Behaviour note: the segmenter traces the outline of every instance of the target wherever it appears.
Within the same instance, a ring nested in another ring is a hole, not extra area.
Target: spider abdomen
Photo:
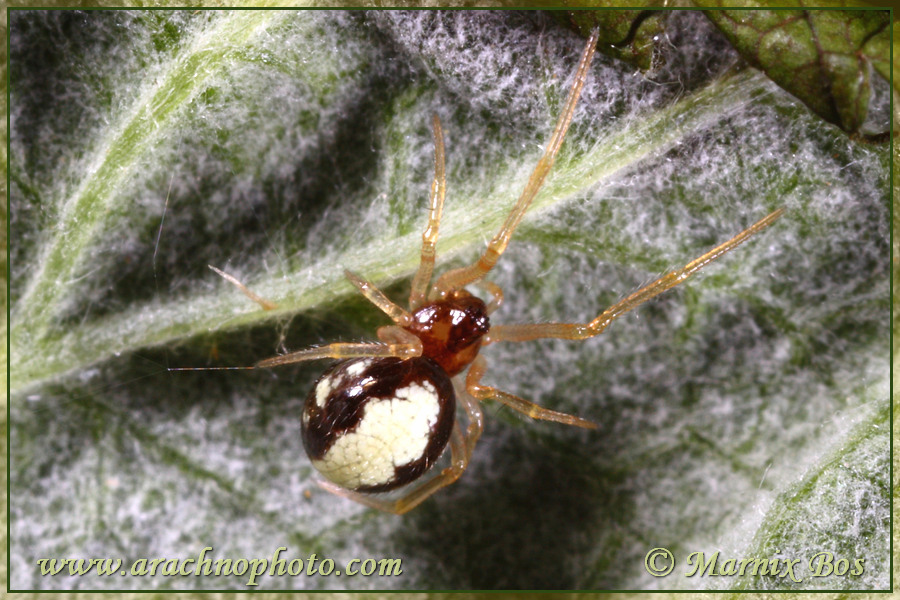
[[[372,492],[391,490],[415,480],[428,470],[441,455],[450,438],[455,416],[455,395],[450,377],[430,358],[418,357],[407,360],[392,358],[361,358],[342,361],[329,368],[317,381],[308,396],[302,417],[302,435],[304,444],[313,464],[326,478],[347,489]]]

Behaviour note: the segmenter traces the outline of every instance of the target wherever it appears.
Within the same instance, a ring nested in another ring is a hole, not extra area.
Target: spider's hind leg
[[[598,427],[596,423],[576,416],[548,409],[524,399],[492,387],[481,385],[480,381],[486,370],[486,360],[480,355],[472,364],[466,378],[466,389],[474,397],[479,400],[488,399],[493,399],[533,419],[545,420],[588,429],[594,429]]]

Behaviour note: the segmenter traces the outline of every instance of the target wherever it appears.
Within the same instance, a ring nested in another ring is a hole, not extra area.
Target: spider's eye
[[[308,395],[302,418],[302,431],[304,444],[314,466],[327,478],[340,486],[357,491],[387,491],[409,483],[425,473],[440,456],[448,443],[454,422],[455,397],[451,380],[433,360],[422,357],[408,360],[367,358],[346,360],[336,364],[321,376]]]

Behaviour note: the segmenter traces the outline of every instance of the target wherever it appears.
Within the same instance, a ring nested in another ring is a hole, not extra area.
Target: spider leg
[[[679,269],[671,272],[638,290],[604,311],[592,321],[586,324],[568,323],[553,323],[494,326],[484,338],[483,345],[502,341],[519,342],[545,338],[557,338],[577,340],[585,339],[601,334],[612,321],[652,298],[681,283],[701,269],[770,225],[783,214],[783,209],[778,209],[749,227],[729,240],[716,247]]]
[[[479,355],[472,364],[466,378],[466,389],[474,397],[479,400],[490,399],[496,400],[521,413],[531,418],[556,422],[568,425],[590,429],[598,428],[597,424],[585,419],[572,415],[547,409],[517,396],[502,391],[495,388],[481,385],[480,381],[486,370],[486,362],[483,357]]]
[[[468,424],[465,436],[465,456],[467,461],[471,458],[475,446],[483,431],[483,412],[481,408],[480,401],[469,393],[467,388],[460,381],[454,380],[454,384],[457,394],[457,398],[465,411],[468,419]]]
[[[512,235],[544,182],[555,161],[570,124],[595,51],[599,35],[598,30],[594,30],[584,47],[573,83],[552,135],[542,156],[532,173],[522,193],[510,212],[501,228],[491,241],[482,256],[472,265],[448,271],[439,277],[432,289],[432,296],[442,297],[451,290],[459,289],[481,279],[493,268],[506,248]]]
[[[436,113],[433,117],[434,160],[435,173],[431,188],[431,201],[428,224],[422,235],[423,240],[419,267],[413,279],[409,300],[410,309],[414,310],[424,303],[433,272],[436,253],[436,245],[445,196],[446,188],[444,139],[440,121]]]
[[[380,290],[371,283],[358,275],[350,271],[345,269],[344,275],[366,298],[386,314],[396,323],[401,325],[411,323],[411,317],[408,312],[393,302]]]
[[[319,486],[334,494],[382,511],[397,514],[403,514],[413,509],[437,491],[455,482],[466,469],[474,447],[481,434],[483,427],[483,415],[478,401],[467,394],[463,393],[460,398],[468,419],[468,424],[464,433],[458,419],[454,424],[450,442],[451,457],[449,466],[433,474],[422,483],[414,487],[401,497],[391,500],[346,489],[328,481],[318,481]]]
[[[475,285],[481,288],[490,294],[492,298],[486,307],[486,312],[490,315],[499,308],[503,301],[503,292],[501,287],[497,284],[491,281],[485,280],[480,280]]]
[[[268,368],[305,361],[329,358],[345,359],[360,357],[396,357],[405,359],[421,356],[422,352],[421,340],[414,335],[396,326],[385,326],[378,329],[378,336],[382,343],[333,343],[325,346],[309,348],[266,359],[256,364],[253,368]]]
[[[259,296],[247,287],[235,277],[211,265],[207,266],[226,280],[234,285],[249,298],[261,306],[265,310],[272,310],[277,308],[277,304]]]

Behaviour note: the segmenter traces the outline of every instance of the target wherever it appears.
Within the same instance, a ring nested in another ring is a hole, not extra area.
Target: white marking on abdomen
[[[395,468],[411,463],[422,457],[430,440],[431,429],[438,419],[440,404],[436,388],[429,382],[420,382],[396,390],[394,397],[370,400],[363,411],[363,415],[355,430],[336,439],[321,460],[313,460],[313,465],[330,480],[348,489],[388,484],[395,478]]]

